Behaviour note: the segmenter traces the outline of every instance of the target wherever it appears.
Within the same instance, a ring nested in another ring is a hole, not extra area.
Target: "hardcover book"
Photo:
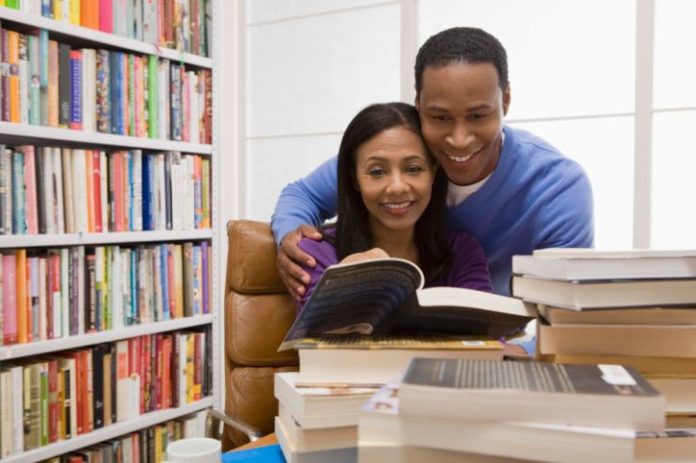
[[[462,359],[430,359],[416,358],[410,364],[405,374],[400,391],[401,409],[405,415],[436,417],[486,421],[516,421],[584,426],[612,427],[642,430],[663,429],[665,422],[665,398],[633,368],[616,365],[590,365],[556,364],[540,362],[509,362]]]
[[[464,335],[483,335],[495,338],[517,331],[536,315],[535,309],[517,299],[468,289],[445,287],[423,288],[425,277],[418,266],[406,260],[395,258],[387,258],[348,264],[339,264],[329,267],[322,276],[313,293],[287,334],[279,350],[291,349],[299,339],[324,335],[356,333],[367,335],[383,334],[393,332],[406,333],[425,332]]]

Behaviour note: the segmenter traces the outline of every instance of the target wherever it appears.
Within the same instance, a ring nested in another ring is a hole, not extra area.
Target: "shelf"
[[[0,347],[0,361],[12,360],[32,356],[120,340],[139,336],[183,329],[210,324],[212,323],[212,314],[206,314],[191,317],[187,317],[165,321],[143,324],[131,325],[123,328],[66,337],[43,341],[11,345]]]
[[[126,243],[166,242],[188,240],[202,240],[211,239],[213,234],[212,229],[200,229],[202,230],[179,231],[144,231],[122,232],[92,233],[50,234],[40,234],[0,235],[0,249],[36,247],[52,247],[86,245],[102,245]]]
[[[212,69],[212,59],[159,46],[138,40],[72,24],[65,21],[59,21],[5,7],[0,7],[0,19],[16,22],[72,37],[98,45],[102,45],[145,54],[155,55],[178,62],[204,68]]]
[[[165,151],[179,151],[184,153],[207,154],[212,154],[212,145],[182,142],[160,139],[145,138],[68,129],[6,122],[0,122],[0,133],[5,144],[35,144],[37,139],[64,142],[74,145],[99,145],[103,147],[130,148]]]
[[[116,423],[89,433],[83,434],[67,440],[57,442],[40,448],[3,458],[2,463],[14,463],[39,461],[89,446],[107,440],[111,439],[148,427],[212,407],[213,403],[212,397],[208,397],[195,403],[184,405],[180,407],[148,413],[126,421]]]

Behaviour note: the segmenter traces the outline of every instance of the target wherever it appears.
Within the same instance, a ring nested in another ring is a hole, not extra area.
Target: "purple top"
[[[440,278],[426,285],[426,287],[434,287],[438,286],[457,287],[492,292],[492,287],[486,257],[479,242],[471,235],[461,232],[453,232],[448,235],[452,254],[452,260],[450,270],[444,278]],[[300,248],[315,258],[317,265],[313,268],[303,266],[304,270],[310,275],[310,281],[306,288],[306,292],[297,303],[298,313],[302,309],[310,297],[324,271],[331,265],[338,263],[338,259],[334,245],[325,240],[317,241],[305,238],[298,243]],[[327,233],[332,233],[333,229],[329,229]]]

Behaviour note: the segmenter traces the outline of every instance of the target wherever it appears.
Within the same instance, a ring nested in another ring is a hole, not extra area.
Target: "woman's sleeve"
[[[459,233],[454,235],[451,241],[452,257],[452,265],[450,271],[450,282],[452,286],[490,292],[492,291],[492,287],[487,259],[481,246],[477,239],[470,235],[463,233]]]

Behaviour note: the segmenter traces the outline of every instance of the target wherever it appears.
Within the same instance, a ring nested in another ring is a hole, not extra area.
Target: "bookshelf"
[[[220,329],[219,314],[220,259],[218,247],[220,239],[217,199],[219,195],[218,122],[219,70],[216,46],[220,19],[215,16],[222,9],[221,0],[204,0],[210,3],[213,33],[208,36],[208,56],[202,56],[119,35],[81,26],[0,5],[0,26],[25,33],[37,30],[48,31],[49,39],[71,45],[74,49],[93,48],[164,59],[190,70],[208,70],[212,81],[212,119],[208,128],[212,143],[171,140],[161,134],[155,138],[10,122],[0,120],[0,143],[9,147],[30,145],[105,151],[109,153],[118,150],[140,150],[144,153],[178,152],[184,155],[195,155],[208,160],[210,169],[209,199],[210,221],[206,227],[188,230],[129,231],[93,233],[69,233],[0,235],[0,252],[16,249],[29,250],[120,245],[135,247],[142,244],[199,242],[207,242],[212,256],[207,277],[210,297],[208,303],[209,313],[153,322],[130,325],[125,327],[25,343],[0,346],[0,368],[31,360],[35,356],[49,356],[54,353],[163,333],[171,333],[194,328],[209,327],[212,376],[212,395],[192,403],[151,412],[27,451],[0,458],[4,462],[20,462],[41,461],[213,407],[221,407],[220,372],[214,367],[221,363],[218,346]]]
[[[39,461],[73,451],[141,429],[187,415],[211,407],[213,403],[213,399],[209,397],[192,404],[188,404],[175,409],[162,410],[145,414],[136,418],[117,423],[98,430],[36,449],[2,459],[3,463],[21,463]]]

